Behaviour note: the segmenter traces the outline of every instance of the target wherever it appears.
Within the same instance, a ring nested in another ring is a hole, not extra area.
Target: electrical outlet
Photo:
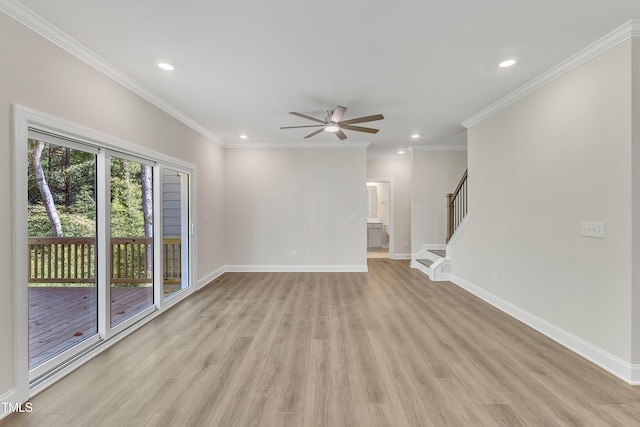
[[[605,237],[605,223],[587,222],[581,222],[581,235],[583,236],[601,238]]]
[[[307,257],[310,257],[308,258],[312,257],[312,252],[313,251],[309,250],[307,252]]]

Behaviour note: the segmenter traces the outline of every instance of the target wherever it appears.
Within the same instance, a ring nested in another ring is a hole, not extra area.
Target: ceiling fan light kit
[[[314,125],[310,125],[282,127],[279,129],[307,128],[308,127],[321,127],[321,129],[315,131],[305,136],[305,139],[315,136],[323,131],[332,132],[341,140],[348,139],[343,130],[348,130],[375,134],[380,130],[376,129],[352,125],[361,123],[385,119],[383,115],[379,114],[352,119],[341,121],[347,109],[346,107],[338,106],[333,110],[328,110],[325,120],[322,120],[296,112],[289,112],[293,115],[322,124]]]

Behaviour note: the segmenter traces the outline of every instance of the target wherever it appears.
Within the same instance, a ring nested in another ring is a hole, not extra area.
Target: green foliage
[[[85,200],[95,200],[95,171],[96,163],[94,154],[46,143],[41,158],[42,168],[56,205],[72,206],[76,201],[76,197]],[[41,196],[35,181],[33,166],[29,161],[28,188],[28,200],[30,204],[42,203]],[[30,139],[28,143],[29,159],[34,151],[35,141]]]
[[[74,212],[74,210],[63,206],[58,208],[59,217],[66,237],[84,237],[95,236],[96,230],[95,219],[88,217],[87,212]],[[30,237],[52,236],[52,229],[46,212],[44,206],[40,205],[32,205],[28,207],[29,220],[28,225],[28,232]]]
[[[140,183],[141,179],[141,166],[139,163],[128,161],[121,159],[113,159],[111,165],[111,234],[115,237],[121,237],[144,236],[144,221],[142,209],[142,195]]]
[[[56,206],[65,237],[95,236],[96,203],[95,199],[96,177],[96,159],[94,154],[46,143],[41,158],[42,169]],[[114,158],[111,163],[111,234],[115,237],[129,237],[144,236],[144,220],[142,208],[141,167],[139,163],[122,159]],[[52,236],[52,229],[42,201],[41,195],[35,180],[33,165],[29,161],[28,189],[29,215],[29,236]],[[35,141],[29,139],[29,157],[33,153]]]
[[[92,237],[96,235],[96,156],[93,154],[48,143],[44,143],[39,161],[59,218],[64,237]],[[116,237],[141,237],[145,235],[143,204],[142,164],[136,162],[117,158],[111,160],[110,180],[111,236]],[[29,140],[28,174],[28,236],[33,237],[53,236],[51,221],[45,207],[36,178],[36,167],[31,163],[37,141]],[[124,271],[135,278],[147,278],[151,275],[152,254],[145,246],[134,251],[124,253],[112,267],[118,271]],[[36,271],[35,267],[39,258],[41,265],[49,258],[48,268],[61,268],[62,272],[51,277],[59,278],[64,277],[71,278],[73,269],[79,261],[74,243],[67,243],[67,247],[74,255],[64,259],[55,252],[47,252],[45,246],[35,250],[41,255],[32,255],[31,264],[32,271]],[[95,286],[91,284],[72,284],[64,282],[60,283],[37,283],[30,286]],[[115,286],[150,287],[151,283],[119,283]],[[52,253],[58,264],[49,259]],[[95,268],[95,262],[91,261],[91,268]]]

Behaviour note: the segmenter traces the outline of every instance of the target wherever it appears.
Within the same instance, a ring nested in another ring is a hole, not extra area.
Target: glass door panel
[[[114,327],[154,304],[153,289],[153,265],[154,261],[153,256],[153,167],[134,161],[112,156],[110,163],[110,217],[111,245],[110,325]]]
[[[38,139],[34,132],[34,137],[28,139],[28,228],[29,268],[28,290],[29,330],[29,370],[40,367],[47,362],[54,363],[57,357],[76,348],[92,337],[98,339],[96,253],[96,154],[73,147],[78,144],[60,145],[45,141],[57,138],[49,136]]]
[[[162,218],[163,245],[162,249],[163,263],[163,297],[166,298],[187,287],[189,282],[188,269],[189,264],[188,257],[189,251],[188,208],[189,178],[188,174],[163,167],[162,174]]]

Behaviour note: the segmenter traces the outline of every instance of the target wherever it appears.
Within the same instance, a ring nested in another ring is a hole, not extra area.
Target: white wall
[[[389,183],[383,182],[373,183],[376,188],[377,198],[377,204],[376,208],[377,212],[377,218],[383,223],[388,223],[389,219],[390,187]]]
[[[400,158],[396,159],[369,159],[367,162],[367,180],[390,178],[393,180],[393,207],[394,217],[391,226],[393,234],[394,232],[393,247],[388,248],[390,257],[409,258],[411,254],[411,158]]]
[[[640,365],[640,40],[635,37],[632,41],[632,107],[631,115],[632,127],[632,192],[631,196],[632,204],[632,246],[631,251],[632,257],[631,261],[632,267],[632,297],[631,301],[632,317],[632,346],[631,363]]]
[[[631,41],[626,41],[611,49],[471,127],[468,132],[469,202],[470,221],[453,248],[453,274],[626,362],[631,362],[631,317],[632,109]],[[606,223],[606,239],[579,236],[581,220]],[[634,84],[640,82],[636,71]],[[636,128],[638,114],[635,110]]]
[[[380,221],[385,225],[389,224],[390,218],[390,184],[385,182],[376,183],[377,195],[377,216]],[[389,242],[389,237],[383,232],[383,244],[388,246]]]
[[[366,217],[368,212],[366,182],[366,148],[231,148],[225,150],[225,179],[226,263],[231,266],[258,269],[262,266],[273,268],[285,266],[332,266],[349,269],[351,265],[361,269],[366,269]],[[356,215],[356,222],[349,219],[351,214]],[[295,249],[297,257],[291,256]]]
[[[201,278],[224,264],[222,240],[223,232],[222,198],[223,191],[222,149],[202,136],[76,58],[0,12],[0,71],[0,137],[2,154],[0,158],[0,199],[5,201],[5,206],[0,212],[0,268],[8,276],[12,270],[14,253],[12,246],[12,211],[6,203],[11,199],[12,190],[11,139],[11,104],[17,103],[131,142],[136,144],[197,165],[198,193],[198,207],[197,216],[199,268],[195,277]],[[0,397],[14,388],[13,284],[9,279],[0,283],[0,375]]]
[[[412,167],[411,196],[412,209],[411,222],[411,232],[412,250],[415,255],[425,245],[432,247],[445,246],[447,230],[447,220],[446,195],[454,191],[467,167],[467,150],[437,150],[419,147],[415,147],[413,151]]]

